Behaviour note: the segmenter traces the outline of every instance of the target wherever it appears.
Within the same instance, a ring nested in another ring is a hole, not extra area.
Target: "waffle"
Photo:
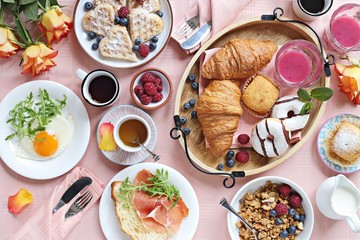
[[[118,25],[113,26],[107,33],[105,37],[100,41],[99,45],[99,49],[102,56],[121,59],[125,59],[133,62],[137,62],[137,58],[136,54],[132,51],[132,43],[129,35],[125,27]]]
[[[158,0],[145,0],[142,4],[135,0],[129,0],[129,7],[130,11],[134,9],[141,8],[139,9],[144,9],[150,12],[156,12],[160,10],[160,1]]]
[[[85,30],[90,31],[91,31],[97,34],[97,35],[106,36],[107,31],[109,31],[114,25],[115,10],[114,9],[111,4],[101,4],[92,10],[86,13],[83,18],[82,21],[82,25]]]
[[[107,3],[113,6],[115,10],[119,10],[122,6],[126,6],[126,0],[94,0],[93,3],[95,7],[105,3]]]
[[[143,9],[133,9],[130,14],[129,17],[129,23],[130,35],[133,42],[137,38],[141,39],[142,42],[145,42],[149,40],[154,36],[162,32],[164,27],[163,21],[162,20],[157,14],[151,13]]]

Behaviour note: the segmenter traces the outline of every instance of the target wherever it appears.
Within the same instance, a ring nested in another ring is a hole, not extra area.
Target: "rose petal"
[[[112,151],[116,150],[117,146],[114,139],[113,135],[113,131],[114,127],[110,122],[105,122],[107,123],[102,123],[99,130],[100,134],[100,138],[99,149],[103,151]]]
[[[9,212],[15,215],[20,213],[23,209],[25,207],[29,204],[33,202],[33,198],[32,194],[26,189],[22,188],[18,191],[18,193],[12,196],[9,196],[8,201],[8,208]]]

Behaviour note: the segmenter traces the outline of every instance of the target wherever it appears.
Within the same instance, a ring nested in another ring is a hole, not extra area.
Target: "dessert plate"
[[[355,172],[360,170],[360,161],[353,164],[347,163],[345,161],[341,161],[335,154],[330,152],[329,147],[329,139],[332,134],[336,129],[337,125],[342,121],[345,121],[351,123],[360,127],[360,117],[352,114],[340,114],[342,115],[337,115],[329,119],[322,127],[319,132],[317,140],[318,151],[320,158],[324,164],[332,170],[336,172],[346,174]]]
[[[171,34],[173,22],[173,15],[171,7],[169,0],[160,0],[161,10],[163,14],[162,18],[164,25],[164,29],[158,36],[157,48],[153,51],[145,58],[138,58],[138,62],[133,62],[121,59],[119,59],[104,57],[101,55],[99,50],[95,50],[95,51],[91,49],[92,44],[96,42],[96,40],[89,40],[88,38],[87,31],[84,30],[82,26],[82,19],[85,14],[84,4],[90,0],[78,0],[75,7],[74,14],[74,30],[78,41],[80,45],[83,49],[92,59],[101,64],[109,67],[120,68],[122,69],[127,68],[132,68],[141,66],[149,62],[158,56],[164,48],[169,40]]]
[[[278,46],[278,47],[291,40],[296,39],[304,39],[314,43],[319,46],[316,36],[308,29],[300,24],[292,23],[286,23],[278,21],[263,21],[259,17],[241,21],[224,29],[220,32],[216,34],[200,48],[189,63],[180,81],[176,97],[174,114],[182,117],[186,117],[188,120],[185,127],[189,128],[191,132],[187,137],[187,144],[190,156],[196,165],[209,172],[219,172],[216,168],[219,163],[225,163],[225,157],[216,157],[212,155],[206,147],[205,139],[199,121],[191,119],[191,112],[196,109],[196,106],[190,110],[184,109],[183,105],[192,98],[198,101],[198,92],[192,89],[191,84],[187,80],[187,76],[191,73],[195,75],[195,81],[198,82],[200,78],[200,64],[204,51],[221,47],[228,43],[231,38],[254,38],[260,40],[273,40]],[[260,155],[251,148],[246,148],[250,156],[250,161],[245,164],[238,163],[232,168],[225,167],[223,171],[227,172],[238,171],[244,171],[246,175],[251,175],[263,172],[272,168],[282,163],[297,151],[307,140],[313,132],[324,110],[326,102],[316,102],[311,112],[309,120],[306,126],[301,132],[301,140],[290,148],[283,154],[275,158],[267,158]],[[323,74],[320,78],[318,84],[312,87],[328,87],[330,80]],[[180,145],[184,148],[184,142],[183,138],[179,138]],[[287,91],[287,89],[281,89],[281,93]],[[245,115],[243,120],[247,121]],[[250,128],[255,125],[253,123]]]
[[[147,146],[152,152],[156,144],[157,138],[157,130],[154,122],[150,116],[145,112],[139,108],[129,105],[121,105],[123,106],[118,106],[111,109],[107,112],[105,114],[100,121],[98,125],[96,138],[98,146],[100,141],[99,136],[99,128],[102,123],[110,122],[114,126],[119,119],[124,116],[129,115],[137,115],[141,117],[149,124],[151,131],[151,135],[149,143]],[[144,149],[136,152],[127,152],[117,147],[115,151],[101,151],[107,159],[115,163],[123,165],[130,165],[141,162],[147,158],[150,154]]]
[[[35,80],[21,85],[12,90],[5,96],[0,105],[0,112],[2,113],[0,117],[0,124],[3,128],[0,132],[0,156],[7,166],[15,172],[27,178],[43,180],[57,177],[65,173],[74,167],[81,159],[87,148],[90,136],[90,124],[87,112],[83,104],[76,94],[63,85],[55,82],[44,80]],[[52,159],[44,160],[31,160],[18,157],[15,153],[19,147],[19,142],[14,139],[5,142],[5,137],[12,133],[12,127],[5,122],[9,119],[9,111],[18,103],[32,92],[36,101],[39,88],[46,89],[52,99],[62,99],[65,94],[67,98],[66,105],[62,111],[63,114],[71,114],[74,120],[75,128],[73,137],[66,149],[60,154]]]
[[[199,205],[197,197],[194,190],[191,185],[184,176],[172,168],[158,163],[141,163],[126,168],[115,175],[108,183],[104,189],[100,202],[99,213],[100,224],[106,239],[111,240],[121,239],[124,240],[130,240],[130,237],[121,230],[120,224],[115,213],[114,203],[111,197],[111,183],[114,181],[124,180],[127,176],[131,182],[133,180],[137,173],[143,169],[146,169],[153,173],[158,169],[163,169],[168,171],[169,175],[169,183],[174,185],[179,189],[181,197],[189,209],[189,213],[188,217],[184,219],[178,232],[169,239],[172,240],[177,240],[192,239],[196,231],[199,219]]]

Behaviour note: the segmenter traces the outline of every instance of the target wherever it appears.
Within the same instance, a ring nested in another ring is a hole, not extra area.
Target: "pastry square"
[[[331,151],[343,159],[349,162],[353,162],[357,161],[360,157],[360,128],[350,123],[346,122],[340,122],[339,127],[335,133],[333,138],[331,142]]]
[[[136,9],[132,10],[129,16],[129,23],[130,35],[133,42],[134,42],[136,38],[140,38],[142,42],[145,42],[149,40],[163,31],[164,25],[162,20],[157,14],[153,13],[151,13],[143,9]]]

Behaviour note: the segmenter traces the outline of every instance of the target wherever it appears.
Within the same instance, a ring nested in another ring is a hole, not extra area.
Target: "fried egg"
[[[37,132],[33,140],[28,137],[23,137],[19,142],[16,154],[17,156],[25,159],[36,160],[44,160],[53,158],[57,156],[63,152],[67,148],[71,141],[74,133],[74,123],[73,119],[71,115],[65,117],[59,115],[54,118],[51,121],[46,127],[44,131]]]

